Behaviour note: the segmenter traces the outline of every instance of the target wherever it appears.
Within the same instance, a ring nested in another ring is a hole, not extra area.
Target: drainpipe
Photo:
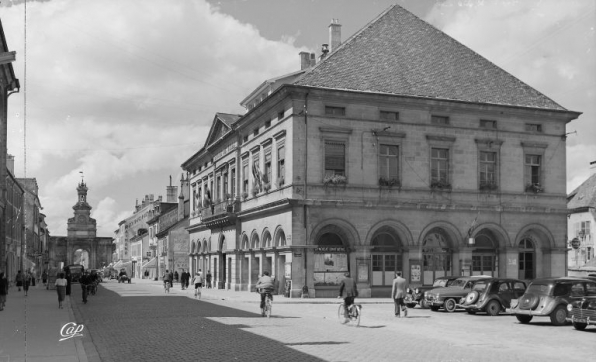
[[[309,93],[307,92],[305,96],[305,100],[303,112],[304,112],[305,136],[305,156],[304,179],[304,194],[303,215],[303,219],[305,231],[305,245],[307,244],[309,236],[308,234],[307,219],[307,207],[306,203],[307,197],[307,181],[308,159],[308,101],[308,97]],[[304,264],[304,282],[303,291],[308,290],[307,281],[307,249],[306,247],[303,254]]]

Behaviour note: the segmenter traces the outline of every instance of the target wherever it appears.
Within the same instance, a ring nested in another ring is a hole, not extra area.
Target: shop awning
[[[142,269],[149,268],[156,268],[157,266],[157,258],[154,258],[144,264],[142,267]]]

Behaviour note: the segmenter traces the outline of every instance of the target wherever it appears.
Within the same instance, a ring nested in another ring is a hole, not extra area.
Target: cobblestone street
[[[230,300],[210,290],[204,290],[202,300],[192,299],[192,291],[173,288],[168,296],[158,284],[121,284],[111,281],[102,284],[97,295],[91,297],[87,305],[81,303],[79,285],[74,285],[73,308],[77,322],[85,325],[84,345],[90,361],[247,361],[256,359],[294,361],[389,361],[397,358],[412,361],[548,361],[552,360],[585,361],[593,358],[595,328],[581,332],[575,331],[571,326],[557,327],[550,326],[547,319],[541,319],[528,325],[520,325],[515,318],[505,315],[494,317],[483,315],[474,316],[459,312],[451,314],[418,309],[410,310],[410,317],[398,319],[392,316],[393,304],[364,304],[361,327],[340,324],[337,319],[337,304],[288,303],[292,300],[275,296],[272,319],[261,318],[258,308],[258,295],[254,293],[254,301]]]

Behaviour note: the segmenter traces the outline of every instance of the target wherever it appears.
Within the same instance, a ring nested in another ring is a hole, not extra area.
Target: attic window
[[[399,120],[399,114],[398,112],[388,111],[380,111],[380,119],[382,120],[386,120],[395,121]]]
[[[489,120],[481,119],[480,122],[480,128],[496,129],[497,128],[497,124],[495,120]]]
[[[271,125],[271,120],[267,121],[265,123],[265,128],[269,128]]]
[[[542,132],[542,125],[540,124],[526,124],[525,126],[525,130],[528,132]]]
[[[433,115],[431,117],[431,123],[437,125],[448,125],[449,123],[449,117],[445,116],[441,116]]]
[[[243,141],[242,139],[243,143],[246,143],[248,140],[248,135],[244,135],[246,136],[243,136]]]
[[[339,107],[329,106],[325,106],[325,113],[326,115],[345,116],[345,107]]]
[[[256,127],[253,131],[253,135],[256,136],[259,134],[259,129],[257,128]]]
[[[284,113],[286,113],[282,110],[283,111],[278,112],[277,118],[279,119],[277,120],[280,120],[284,118]]]

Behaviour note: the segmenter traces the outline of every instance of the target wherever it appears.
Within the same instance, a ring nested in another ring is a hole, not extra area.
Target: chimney
[[[590,161],[590,175],[592,175],[596,174],[596,161],[592,161],[591,163]]]
[[[321,53],[320,58],[319,58],[321,61],[326,57],[329,52],[329,45],[325,43],[326,44],[322,44]]]
[[[308,52],[304,52],[304,51],[299,53],[300,59],[300,69],[303,70],[310,67],[310,55]]]
[[[316,58],[315,53],[311,53],[310,56],[310,66],[312,67],[316,65]]]
[[[14,164],[15,156],[8,154],[7,155],[6,166],[10,173],[14,176]]]
[[[337,19],[333,19],[332,18],[331,23],[329,26],[329,36],[330,52],[334,51],[338,48],[341,43],[341,24],[339,24],[339,20]]]

